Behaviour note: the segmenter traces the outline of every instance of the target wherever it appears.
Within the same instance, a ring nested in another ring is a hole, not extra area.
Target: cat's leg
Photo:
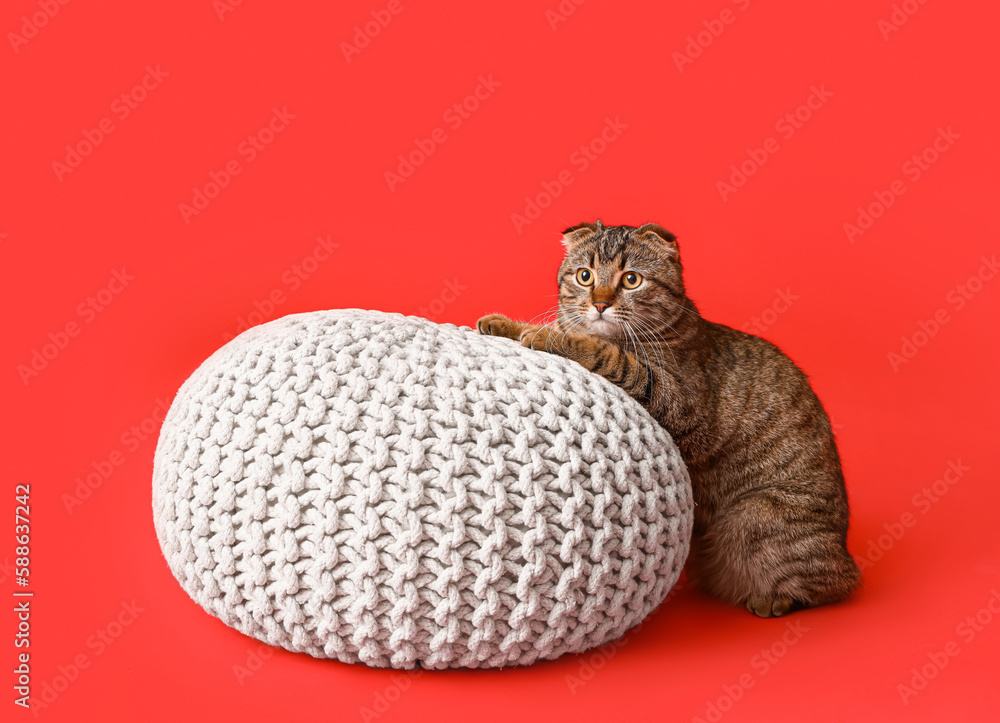
[[[806,506],[779,493],[763,490],[745,495],[727,507],[717,511],[697,547],[698,560],[692,562],[699,585],[709,593],[735,604],[743,605],[760,617],[780,616],[794,610],[844,600],[858,584],[860,571],[843,544],[843,535],[835,521],[827,519],[812,505]]]
[[[652,388],[656,380],[655,371],[649,366],[639,361],[634,354],[623,349],[609,340],[594,335],[567,333],[552,325],[544,326],[528,326],[520,333],[520,341],[526,347],[555,354],[574,360],[590,371],[604,377],[644,404],[649,400]]]
[[[529,325],[524,322],[515,321],[501,314],[492,314],[481,317],[478,321],[477,326],[478,330],[481,334],[508,338],[517,341],[523,330]]]

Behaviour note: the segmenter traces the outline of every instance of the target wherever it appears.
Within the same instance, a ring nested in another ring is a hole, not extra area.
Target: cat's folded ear
[[[656,223],[647,223],[635,230],[635,238],[658,243],[671,249],[675,257],[678,253],[677,237]]]
[[[562,242],[566,249],[570,250],[576,246],[581,242],[595,233],[599,232],[604,226],[599,220],[597,223],[582,223],[567,229],[563,231]]]

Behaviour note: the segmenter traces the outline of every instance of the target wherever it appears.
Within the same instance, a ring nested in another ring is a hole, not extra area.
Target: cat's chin
[[[588,321],[588,331],[594,335],[611,338],[617,338],[621,332],[621,326],[616,322],[604,319],[596,319]]]

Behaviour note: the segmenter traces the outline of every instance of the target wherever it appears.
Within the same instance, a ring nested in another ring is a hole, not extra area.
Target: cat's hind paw
[[[786,595],[780,595],[769,594],[752,596],[747,600],[747,609],[758,616],[764,618],[782,616],[796,609],[794,599]]]

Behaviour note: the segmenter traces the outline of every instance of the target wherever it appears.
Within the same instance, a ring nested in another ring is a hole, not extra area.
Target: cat
[[[702,318],[686,294],[676,236],[658,225],[606,226],[600,222],[576,225],[562,233],[566,254],[558,273],[559,305],[556,320],[550,325],[527,324],[496,313],[480,318],[478,332],[515,340],[527,347],[567,357],[614,383],[635,399],[671,434],[689,471],[695,503],[695,518],[688,574],[704,591],[763,617],[780,616],[791,611],[845,599],[860,582],[860,570],[846,548],[848,502],[840,461],[828,416],[804,374],[780,349],[763,339]]]

